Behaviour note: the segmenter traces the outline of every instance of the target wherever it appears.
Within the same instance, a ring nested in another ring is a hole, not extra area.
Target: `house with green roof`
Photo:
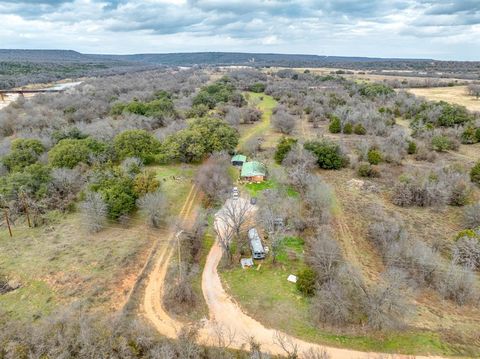
[[[242,167],[240,176],[242,180],[253,182],[264,182],[267,172],[266,167],[264,164],[257,161],[251,161],[249,162],[245,162]]]
[[[231,162],[233,166],[237,166],[241,167],[247,161],[247,157],[245,155],[237,154],[232,157]]]

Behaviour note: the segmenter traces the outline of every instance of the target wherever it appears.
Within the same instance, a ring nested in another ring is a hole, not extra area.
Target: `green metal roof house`
[[[237,154],[232,157],[231,162],[233,166],[241,166],[247,161],[247,157],[245,155]]]
[[[253,161],[249,162],[245,162],[242,167],[241,172],[241,176],[240,174],[241,179],[253,182],[261,182],[265,180],[266,174],[266,166],[263,164],[257,161]]]

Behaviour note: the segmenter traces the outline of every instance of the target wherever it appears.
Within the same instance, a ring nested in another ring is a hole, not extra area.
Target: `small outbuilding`
[[[240,176],[242,180],[245,180],[251,182],[264,182],[266,175],[266,166],[260,162],[254,161],[249,162],[245,162],[242,167]]]
[[[246,162],[247,158],[245,155],[237,154],[232,157],[231,162],[232,165],[235,166],[241,167]]]

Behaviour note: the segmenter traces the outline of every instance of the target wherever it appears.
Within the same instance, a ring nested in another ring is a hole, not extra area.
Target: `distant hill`
[[[426,59],[390,59],[359,57],[324,56],[314,55],[292,54],[256,53],[215,52],[214,52],[198,52],[194,53],[176,53],[154,54],[114,55],[89,55],[95,58],[105,58],[113,60],[125,60],[134,62],[138,62],[167,65],[185,66],[198,65],[239,65],[262,66],[281,66],[298,67],[305,66],[318,67],[326,65],[353,63],[362,63],[383,62],[387,61],[398,62],[413,61],[411,62],[426,61],[433,61]]]
[[[33,50],[11,49],[0,49],[0,61],[36,62],[87,62],[96,61],[96,60],[88,56],[72,50]]]
[[[155,64],[173,66],[212,65],[239,65],[262,66],[281,66],[298,67],[305,66],[318,67],[328,65],[336,65],[352,63],[369,63],[392,62],[397,63],[434,61],[427,59],[393,59],[358,57],[324,56],[314,55],[292,54],[257,53],[223,52],[166,53],[158,54],[107,55],[85,54],[70,50],[30,50],[0,49],[0,61],[37,62],[66,62],[85,63],[100,62],[105,63],[114,62],[118,63],[122,62]]]
[[[227,66],[231,65],[261,67],[326,67],[346,69],[366,70],[383,73],[387,71],[393,74],[397,71],[407,70],[416,76],[435,77],[448,77],[468,79],[480,79],[480,62],[439,61],[430,59],[410,59],[328,56],[295,54],[252,53],[230,52],[205,52],[117,55],[85,54],[70,50],[34,50],[0,49],[0,88],[10,88],[36,82],[50,82],[65,78],[76,78],[84,76],[102,76],[157,68],[164,66]]]

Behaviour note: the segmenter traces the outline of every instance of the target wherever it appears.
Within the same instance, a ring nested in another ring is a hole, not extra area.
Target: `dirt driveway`
[[[296,346],[299,353],[306,353],[309,349],[324,350],[334,359],[371,358],[381,353],[369,353],[345,349],[326,347],[306,342],[279,332],[273,329],[267,328],[260,323],[243,312],[239,306],[224,290],[217,269],[223,254],[222,249],[217,240],[208,255],[202,277],[202,290],[209,309],[210,319],[201,331],[201,338],[204,344],[215,345],[218,340],[219,328],[227,336],[233,337],[231,347],[240,348],[252,337],[261,345],[262,350],[274,354],[286,354],[279,342],[280,341],[291,350]],[[384,354],[384,358],[412,358],[412,356],[392,355]],[[223,221],[223,216],[216,216],[216,221]],[[220,223],[216,228],[226,228],[225,224]],[[307,358],[310,356],[302,355],[301,357]],[[428,358],[420,356],[416,358]]]

